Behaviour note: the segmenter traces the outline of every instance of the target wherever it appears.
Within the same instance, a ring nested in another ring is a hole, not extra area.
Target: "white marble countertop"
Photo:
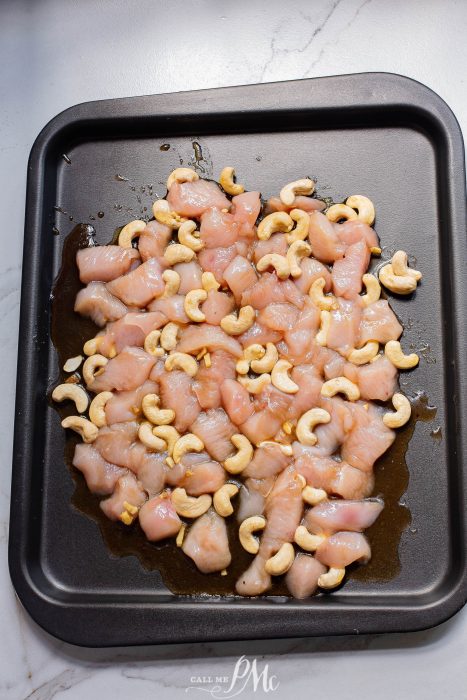
[[[156,1],[105,0],[18,2],[4,0],[0,5],[0,194],[2,253],[0,259],[0,394],[1,398],[0,457],[2,476],[0,483],[0,612],[3,630],[0,639],[0,697],[4,700],[95,699],[103,700],[204,697],[207,692],[186,689],[193,685],[209,690],[212,686],[200,677],[232,676],[237,659],[244,654],[251,664],[256,657],[259,672],[268,664],[272,698],[325,694],[345,700],[369,697],[432,700],[465,697],[467,680],[467,608],[435,630],[404,635],[188,645],[154,648],[86,650],[54,640],[35,625],[17,602],[8,576],[7,555],[10,474],[26,169],[29,150],[39,130],[56,113],[80,101],[365,71],[388,71],[404,74],[430,86],[448,102],[467,134],[466,44],[467,4],[462,0],[388,1],[384,0],[275,0],[232,3],[222,0]],[[249,698],[265,694],[261,686],[255,691],[251,678],[244,688],[240,681],[229,694]]]

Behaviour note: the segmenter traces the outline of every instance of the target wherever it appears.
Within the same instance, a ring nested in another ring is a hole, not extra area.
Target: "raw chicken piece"
[[[93,446],[107,462],[115,464],[122,467],[129,468],[132,466],[134,461],[131,456],[131,449],[136,443],[139,425],[137,421],[129,421],[129,422],[106,426],[99,430],[99,434]]]
[[[334,224],[339,240],[347,246],[349,246],[360,241],[364,242],[369,250],[373,247],[379,247],[379,239],[374,229],[364,222],[357,220],[350,220],[342,223]]]
[[[286,211],[288,212],[295,208],[301,209],[306,212],[321,211],[326,208],[326,204],[321,200],[301,195],[296,196],[292,205],[287,205],[283,204],[279,197],[271,197],[266,204],[265,214],[266,214],[276,211]]]
[[[284,470],[291,463],[291,457],[284,455],[280,448],[273,445],[268,445],[264,447],[258,447],[254,453],[253,459],[242,473],[242,477],[251,477],[255,479],[263,479],[271,476],[275,476]]]
[[[383,354],[377,361],[356,368],[357,378],[356,382],[360,388],[361,398],[367,400],[374,400],[387,401],[397,390],[398,370]],[[351,377],[347,377],[353,381]]]
[[[224,518],[220,517],[213,509],[210,509],[191,526],[184,540],[182,547],[183,552],[193,560],[199,570],[204,573],[210,573],[223,570],[230,565],[231,561],[226,525]]]
[[[232,296],[223,292],[214,290],[210,290],[206,301],[201,304],[201,309],[205,316],[206,323],[213,325],[219,325],[223,317],[231,313],[235,307],[235,302]]]
[[[294,443],[295,466],[297,470],[306,480],[307,484],[315,488],[321,488],[331,495],[337,495],[347,499],[360,499],[368,496],[372,492],[374,480],[372,474],[363,472],[343,462],[338,462],[329,457],[317,457],[303,451],[299,454],[298,443]]]
[[[385,410],[372,404],[365,404],[361,401],[347,404],[353,416],[353,427],[343,442],[341,453],[342,459],[357,468],[367,472],[371,471],[376,460],[388,449],[395,439],[395,432],[386,426],[382,420]]]
[[[288,249],[288,245],[285,233],[276,233],[266,240],[258,240],[253,244],[252,255],[253,262],[256,264],[264,255],[275,253],[285,257]]]
[[[181,520],[176,512],[171,500],[169,494],[165,493],[156,496],[147,501],[141,508],[139,512],[139,522],[146,536],[149,541],[159,541],[167,538],[176,536],[182,524]]]
[[[241,486],[239,494],[239,506],[236,514],[238,523],[240,523],[247,518],[256,515],[262,515],[264,511],[266,498],[270,492],[274,484],[276,477],[269,477],[264,479],[256,479],[250,478],[246,479],[245,483]]]
[[[258,316],[258,322],[271,330],[284,332],[290,330],[295,327],[300,313],[298,309],[294,306],[292,304],[283,302],[284,303],[273,303],[262,309]]]
[[[207,249],[223,247],[224,248],[231,246],[236,242],[239,236],[239,226],[232,214],[220,211],[218,208],[210,208],[201,216],[200,238]]]
[[[368,542],[363,534],[354,532],[339,532],[332,535],[323,542],[316,551],[315,556],[320,562],[329,567],[338,568],[344,568],[354,562],[358,561],[364,563],[368,562],[371,557],[371,550]]]
[[[261,210],[260,192],[251,191],[237,195],[232,198],[232,202],[231,213],[233,214],[234,220],[239,226],[240,235],[248,239],[253,237],[255,233],[255,224]]]
[[[305,365],[299,365],[294,367],[291,373],[291,378],[299,387],[299,391],[293,395],[291,404],[288,409],[287,419],[292,420],[300,418],[305,412],[314,407],[318,406],[321,400],[321,387],[323,383],[321,376],[313,365]]]
[[[312,255],[323,263],[332,263],[343,257],[346,246],[339,239],[334,225],[321,212],[310,213],[309,236],[309,240],[312,247]]]
[[[338,298],[339,309],[331,312],[331,319],[327,337],[327,347],[336,350],[340,353],[345,356],[353,349],[357,346],[360,329],[360,322],[362,313],[359,300],[349,300]]]
[[[232,379],[236,377],[235,360],[232,355],[221,350],[211,353],[211,366],[208,368],[202,359],[194,382],[193,389],[201,407],[204,410],[211,408],[219,408],[221,404],[221,385],[225,379]]]
[[[180,215],[184,217],[199,217],[210,208],[214,207],[218,209],[230,208],[231,203],[222,192],[219,186],[215,182],[201,179],[190,182],[179,183],[177,182],[173,183],[167,196],[167,200],[171,208]]]
[[[337,352],[323,347],[323,351],[326,351],[327,355],[322,369],[326,380],[345,375],[351,378],[348,374],[345,374],[346,368],[351,363],[347,363],[344,357]],[[352,366],[357,369],[355,365]]]
[[[362,286],[362,276],[367,269],[370,258],[370,253],[365,241],[360,241],[351,245],[346,249],[344,257],[336,261],[333,266],[332,275],[333,290],[336,296],[348,299],[354,299],[361,292]]]
[[[213,493],[224,485],[226,478],[226,473],[224,469],[218,462],[210,460],[209,456],[205,454],[189,453],[183,457],[182,462],[185,472],[183,477],[178,485],[185,489],[188,495],[197,497],[205,493]]]
[[[165,373],[165,359],[160,359],[156,361],[156,362],[149,376],[149,380],[154,382],[159,386],[160,379]],[[155,393],[159,393],[157,390]]]
[[[315,593],[318,587],[318,578],[327,571],[326,567],[311,555],[302,553],[298,553],[291,567],[284,578],[288,589],[294,598],[303,599],[308,597]]]
[[[254,269],[248,260],[244,257],[237,255],[228,265],[223,272],[223,276],[224,280],[231,290],[237,303],[238,304],[244,291],[255,284],[257,280],[257,275]]]
[[[109,463],[104,460],[92,444],[78,443],[75,448],[72,465],[82,473],[90,492],[99,495],[107,495],[112,493],[118,479],[126,473],[126,470]]]
[[[164,252],[172,237],[172,231],[170,227],[155,220],[149,222],[139,237],[138,244],[138,249],[142,259],[144,262],[152,258],[157,258],[162,268],[166,268],[167,264],[163,256]]]
[[[128,310],[125,305],[108,291],[105,284],[101,282],[90,282],[85,288],[79,291],[76,297],[74,311],[84,316],[90,317],[97,326],[103,327],[108,321],[116,321],[126,314]]]
[[[158,384],[151,381],[146,381],[143,385],[132,391],[122,391],[114,394],[112,398],[108,400],[105,406],[105,412],[106,420],[108,425],[135,420],[135,418],[141,416],[141,404],[144,396],[151,393],[157,393],[158,389]]]
[[[161,313],[165,317],[165,322],[170,321],[186,325],[190,323],[190,320],[186,314],[184,307],[185,296],[178,294],[165,298],[157,298],[150,303],[148,308],[152,311]]]
[[[92,281],[108,282],[122,275],[128,271],[133,264],[140,260],[139,252],[132,248],[123,248],[119,246],[111,245],[105,246],[93,246],[78,250],[76,257],[77,266],[79,271],[80,281],[85,284]]]
[[[129,473],[120,477],[116,483],[114,493],[108,498],[100,502],[100,507],[107,517],[112,520],[118,520],[125,510],[124,503],[128,503],[138,508],[147,500],[147,496],[140,486],[136,478],[133,474]]]
[[[295,279],[294,282],[297,287],[302,294],[307,294],[315,280],[323,277],[325,280],[324,292],[329,292],[331,289],[331,274],[326,266],[314,258],[305,258],[301,261],[300,265],[302,272],[301,276]]]
[[[270,411],[266,410],[259,410],[252,414],[245,422],[240,425],[240,431],[245,434],[252,444],[258,444],[263,441],[272,439],[277,434],[281,427],[282,421],[272,415]]]
[[[217,461],[222,462],[236,451],[230,439],[238,431],[235,425],[229,419],[222,407],[217,409],[211,409],[205,412],[200,413],[197,418],[191,426],[191,431],[203,441],[206,451]]]
[[[230,419],[235,425],[239,425],[247,420],[254,413],[254,406],[250,399],[250,395],[247,390],[236,380],[227,378],[222,383],[220,387],[220,392],[222,405]]]
[[[320,323],[320,311],[308,296],[305,300],[304,305],[294,325],[290,330],[285,332],[284,337],[287,347],[287,358],[295,365],[310,360],[313,346],[313,340],[318,330]]]
[[[225,333],[220,327],[204,323],[196,325],[192,325],[182,331],[177,347],[177,351],[192,354],[196,354],[205,347],[210,351],[223,350],[238,358],[242,357],[242,348],[237,339]]]
[[[276,274],[265,272],[253,286],[249,288],[242,294],[241,302],[241,306],[250,305],[256,309],[260,310],[272,303],[277,302],[289,302],[301,309],[304,303],[304,297],[291,280],[286,280],[282,281],[278,279]]]
[[[363,309],[360,330],[359,342],[361,347],[369,340],[374,340],[384,344],[391,340],[397,340],[401,336],[403,329],[387,300],[378,300]]]
[[[110,293],[117,297],[127,305],[137,307],[143,308],[153,299],[163,293],[165,286],[162,276],[162,270],[157,258],[152,258],[134,270],[108,283],[107,288]]]
[[[190,291],[202,288],[202,271],[200,266],[194,259],[191,262],[179,263],[173,266],[173,270],[179,274],[180,278],[180,286],[178,292],[181,295],[185,295]]]
[[[126,391],[136,389],[144,383],[148,378],[152,368],[155,364],[156,358],[145,352],[142,348],[136,347],[126,347],[114,358],[109,360],[102,373],[95,377],[89,388],[95,393],[103,391]]]
[[[362,532],[372,525],[379,516],[385,504],[379,499],[369,499],[367,500],[331,500],[322,502],[308,510],[305,516],[305,524],[309,531],[316,534],[331,534],[340,531]]]
[[[157,311],[148,313],[146,312],[132,312],[125,314],[122,318],[115,322],[108,324],[105,332],[99,345],[99,353],[109,357],[116,352],[119,353],[127,346],[143,346],[146,335],[153,330],[161,328],[167,321],[166,316]]]
[[[148,452],[142,449],[143,445],[137,444],[132,449],[131,455],[132,457],[132,470],[136,475],[140,484],[148,494],[151,497],[161,492],[164,486],[166,472],[168,468],[165,461],[168,452],[158,453]]]
[[[202,249],[198,254],[198,261],[204,271],[210,271],[221,285],[224,281],[224,272],[230,264],[239,254],[236,246],[233,245],[228,247],[208,248]]]
[[[159,379],[161,406],[175,411],[175,416],[174,427],[181,433],[185,432],[197,417],[201,410],[199,403],[193,390],[193,380],[189,375],[182,371],[175,370],[170,372],[164,372]]]
[[[256,321],[246,332],[237,337],[242,346],[245,348],[252,344],[258,343],[262,345],[266,345],[269,342],[276,344],[282,339],[282,333],[271,329]]]
[[[324,457],[332,455],[342,443],[352,428],[354,422],[351,403],[343,400],[337,396],[331,399],[322,398],[320,402],[320,407],[326,410],[331,416],[330,422],[326,424],[320,424],[315,427],[314,432],[317,438],[317,444],[306,449],[309,453],[316,456]]]

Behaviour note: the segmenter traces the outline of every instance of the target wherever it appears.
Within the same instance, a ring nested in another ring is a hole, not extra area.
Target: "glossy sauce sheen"
[[[235,513],[226,520],[232,557],[232,562],[225,577],[218,573],[206,575],[199,572],[192,561],[180,551],[173,540],[161,544],[148,542],[137,521],[130,527],[108,519],[99,508],[99,498],[89,492],[83,476],[72,465],[74,448],[79,439],[67,431],[65,451],[65,460],[75,481],[75,490],[72,501],[74,507],[97,522],[107,547],[114,556],[135,555],[146,569],[159,571],[166,586],[175,594],[188,594],[235,595],[235,583],[253,559],[241,546],[238,539],[238,525]],[[409,510],[399,502],[407,488],[409,476],[405,455],[417,421],[428,421],[434,418],[437,409],[429,406],[425,394],[420,394],[412,403],[412,417],[408,424],[398,431],[395,442],[375,465],[375,494],[384,497],[385,507],[374,525],[365,532],[372,548],[372,559],[363,568],[356,565],[348,568],[347,578],[373,582],[390,580],[400,572],[398,550],[401,534],[410,525],[411,518]],[[81,354],[84,342],[95,335],[100,329],[87,319],[73,312],[75,297],[81,286],[75,259],[77,250],[94,244],[92,225],[78,224],[64,242],[62,265],[53,290],[52,307],[51,337],[58,354],[60,368],[69,357]],[[289,595],[282,577],[277,577],[266,595]],[[73,413],[58,404],[52,403],[62,417]],[[61,373],[60,382],[71,376]],[[119,231],[111,241],[116,242]]]

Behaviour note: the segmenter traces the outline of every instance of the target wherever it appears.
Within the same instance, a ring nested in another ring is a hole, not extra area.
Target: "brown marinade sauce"
[[[194,564],[175,544],[174,540],[160,544],[149,543],[137,521],[130,527],[108,520],[99,507],[100,498],[90,493],[83,476],[71,465],[77,436],[68,435],[65,449],[65,461],[76,485],[71,505],[97,523],[109,551],[116,556],[135,555],[146,569],[159,571],[166,586],[175,594],[235,595],[235,583],[253,559],[241,546],[238,539],[238,526],[235,513],[226,520],[232,557],[232,562],[224,576],[219,573],[207,575],[198,571]],[[376,464],[374,494],[384,497],[385,507],[375,524],[366,531],[372,550],[372,560],[366,565],[349,567],[348,578],[372,582],[390,580],[400,572],[398,549],[402,532],[409,526],[411,519],[410,512],[400,501],[407,488],[409,476],[405,455],[417,421],[428,421],[434,418],[436,409],[428,405],[427,397],[421,392],[412,403],[412,417],[409,423],[399,431],[393,445]],[[78,224],[64,242],[62,265],[53,290],[51,332],[52,340],[57,351],[60,368],[69,357],[81,354],[84,342],[95,335],[99,329],[89,320],[74,313],[74,300],[81,286],[75,260],[77,250],[93,244],[93,226]],[[282,577],[278,577],[267,595],[289,595]],[[53,404],[61,415],[65,415],[64,408]],[[59,380],[63,381],[70,376],[62,373]]]

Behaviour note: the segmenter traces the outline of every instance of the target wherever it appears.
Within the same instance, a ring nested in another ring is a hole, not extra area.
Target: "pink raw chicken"
[[[266,213],[277,211],[286,211],[288,212],[295,208],[301,209],[306,212],[321,211],[326,208],[326,204],[321,200],[305,196],[299,195],[295,197],[292,205],[286,205],[281,201],[279,197],[271,197],[268,201],[266,207]]]
[[[154,298],[163,293],[165,286],[162,276],[162,270],[157,258],[152,258],[131,272],[108,283],[107,286],[108,291],[129,306],[133,306],[143,308]]]
[[[281,340],[283,332],[275,331],[257,321],[245,332],[239,336],[237,336],[238,340],[244,348],[248,347],[249,345],[257,343],[265,346],[268,342],[276,344]]]
[[[100,502],[100,507],[107,517],[112,520],[117,520],[125,510],[124,502],[126,502],[138,508],[147,500],[147,495],[140,486],[136,478],[133,474],[129,473],[120,477],[116,484],[114,492],[110,497]]]
[[[211,408],[219,408],[221,404],[221,386],[225,379],[232,379],[236,378],[235,362],[234,358],[228,353],[222,350],[211,352],[211,366],[207,367],[204,361],[201,361],[200,366],[194,381],[193,389],[201,407],[205,410]]]
[[[309,237],[314,257],[324,263],[332,263],[343,257],[346,247],[344,243],[340,241],[335,226],[322,213],[318,212],[310,213]]]
[[[184,470],[184,474],[178,485],[184,488],[189,495],[196,497],[206,493],[213,493],[224,485],[226,478],[226,473],[222,466],[218,462],[211,460],[207,453],[188,453],[182,459],[182,463]]]
[[[315,281],[322,277],[325,281],[324,292],[329,292],[331,288],[331,274],[326,266],[319,261],[313,258],[305,258],[301,261],[300,265],[302,272],[301,276],[295,279],[294,281],[299,290],[303,294],[307,294]]]
[[[185,539],[182,546],[183,552],[193,560],[199,570],[204,573],[210,573],[223,570],[231,564],[231,556],[230,552],[226,526],[224,518],[220,517],[212,508],[207,513],[196,519],[195,523],[191,526]]]
[[[156,299],[149,304],[150,311],[161,313],[165,319],[164,325],[169,321],[186,325],[191,321],[186,314],[184,306],[185,300],[185,296],[180,294],[176,294],[169,297]]]
[[[159,541],[171,537],[176,536],[181,527],[182,523],[176,511],[168,494],[163,494],[154,497],[144,503],[139,512],[139,522],[146,536],[149,541]]]
[[[216,279],[218,283],[222,284],[224,281],[224,272],[239,253],[236,246],[233,245],[228,247],[204,248],[198,254],[198,261],[204,271],[212,273]]]
[[[362,312],[359,300],[348,300],[341,298],[338,301],[339,309],[331,311],[331,320],[327,336],[327,346],[332,349],[336,350],[340,353],[345,356],[353,349],[357,346],[360,329],[360,321]]]
[[[343,258],[336,260],[333,267],[332,274],[333,290],[337,297],[343,297],[347,299],[354,299],[360,292],[362,288],[362,276],[367,269],[370,258],[370,253],[365,241],[360,241],[349,246],[346,251]]]
[[[144,230],[140,235],[138,241],[138,249],[142,259],[144,262],[152,258],[157,258],[162,268],[167,266],[163,256],[164,252],[171,239],[172,231],[168,226],[164,225],[154,220],[149,222]]]
[[[258,316],[258,322],[270,329],[276,331],[280,331],[284,332],[290,330],[295,327],[300,313],[296,307],[289,303],[282,303],[272,303],[261,311]]]
[[[143,397],[152,393],[157,393],[158,389],[158,384],[151,381],[145,381],[142,386],[130,391],[121,391],[114,394],[112,398],[108,400],[105,406],[105,410],[106,420],[108,425],[135,420],[135,417],[141,416],[141,405]]]
[[[222,462],[235,452],[235,448],[230,439],[238,431],[235,425],[231,422],[223,409],[211,409],[205,412],[200,413],[191,427],[191,431],[202,440],[207,451],[216,461]]]
[[[192,325],[182,331],[177,347],[177,351],[186,353],[195,354],[206,347],[209,351],[220,350],[224,350],[237,358],[242,357],[242,348],[237,339],[227,334],[218,326],[203,323],[196,325]]]
[[[93,392],[98,393],[102,391],[124,391],[136,389],[144,383],[148,378],[152,368],[156,362],[156,358],[145,352],[142,348],[136,347],[126,347],[114,358],[109,360],[102,373],[95,377],[90,387]]]
[[[235,307],[235,302],[232,296],[220,291],[210,290],[206,301],[201,304],[201,310],[205,317],[206,323],[213,325],[219,325],[222,319],[233,311]]]
[[[173,270],[180,276],[180,286],[178,292],[181,295],[186,295],[188,292],[202,287],[202,270],[199,264],[194,260],[189,262],[177,264],[173,266]]]
[[[308,597],[315,593],[318,587],[318,578],[327,571],[327,568],[316,559],[308,554],[298,553],[291,567],[284,578],[288,589],[294,598],[303,599]]]
[[[376,520],[380,514],[384,506],[383,502],[378,499],[370,499],[366,500],[333,500],[325,501],[313,507],[306,513],[305,522],[307,527],[310,532],[318,534],[322,533],[329,534],[343,530],[347,531],[362,532],[372,525]]]
[[[109,357],[116,352],[119,353],[127,346],[143,346],[146,336],[153,330],[161,328],[167,321],[166,315],[156,311],[151,313],[143,312],[132,312],[125,314],[122,318],[115,322],[108,324],[106,330],[99,345],[99,353]]]
[[[233,245],[237,240],[239,236],[239,226],[232,214],[220,211],[218,208],[211,208],[204,212],[201,218],[200,239],[207,248],[229,247]]]
[[[186,431],[201,411],[201,408],[194,392],[194,384],[192,379],[189,375],[182,371],[175,370],[161,374],[159,379],[161,406],[175,411],[175,416],[174,426],[180,432]]]
[[[230,209],[231,203],[222,192],[215,182],[199,179],[195,181],[180,183],[176,182],[172,185],[167,196],[167,200],[172,210],[184,217],[200,217],[204,212],[213,207],[219,209]]]
[[[237,255],[224,270],[223,275],[224,280],[231,290],[237,303],[239,303],[242,295],[245,290],[254,285],[257,280],[257,274],[249,261],[244,257]]]
[[[315,555],[320,562],[329,567],[336,568],[344,568],[357,561],[365,563],[370,559],[371,555],[370,547],[364,535],[354,532],[337,532],[325,540],[318,548]]]
[[[220,394],[222,405],[230,419],[235,425],[239,425],[247,420],[254,413],[254,406],[250,399],[250,393],[240,383],[233,378],[227,378],[222,381],[220,388]]]
[[[274,476],[282,472],[291,461],[291,457],[284,454],[280,448],[272,444],[264,447],[259,447],[256,449],[252,460],[242,473],[243,477],[251,477],[257,479],[263,479],[267,477]]]
[[[288,245],[286,235],[283,233],[276,233],[266,240],[257,240],[253,246],[252,258],[255,265],[264,255],[275,253],[285,257],[288,249]]]
[[[112,493],[116,483],[119,478],[126,473],[126,470],[109,463],[104,460],[96,449],[90,444],[78,443],[75,448],[73,460],[73,466],[83,473],[87,486],[92,493],[100,495],[107,495]]]
[[[232,198],[232,204],[231,211],[235,221],[239,227],[240,236],[250,239],[254,236],[255,230],[255,224],[261,210],[260,192],[251,191],[237,195]]]
[[[76,297],[74,308],[76,312],[84,316],[90,317],[96,325],[103,327],[108,321],[116,321],[126,314],[128,310],[124,303],[123,303],[108,291],[105,284],[101,282],[90,282],[85,288],[79,291]]]
[[[306,480],[307,484],[315,488],[321,488],[331,495],[337,495],[347,499],[360,499],[368,496],[372,492],[374,480],[372,474],[363,472],[343,462],[339,462],[329,457],[319,457],[312,455],[305,451],[298,452],[298,444],[294,443],[295,466],[297,470]]]
[[[377,341],[384,344],[391,340],[396,340],[401,336],[403,329],[393,311],[390,307],[387,300],[379,300],[363,309],[360,330],[359,342],[362,347],[367,341],[372,340]]]
[[[374,362],[355,368],[356,372],[356,378],[352,379],[344,369],[345,375],[358,384],[362,399],[367,400],[373,400],[386,401],[392,397],[397,390],[397,370],[384,354]]]
[[[346,461],[351,465],[364,471],[371,471],[375,462],[390,446],[396,437],[394,431],[385,426],[382,419],[385,409],[369,404],[365,404],[361,402],[349,403],[348,407],[353,416],[353,426],[343,442],[342,447],[342,459]]]
[[[132,248],[123,248],[119,246],[111,245],[105,246],[93,246],[82,249],[77,252],[76,259],[81,282],[85,284],[92,281],[108,282],[128,272],[131,266],[138,262],[140,258],[140,253],[136,250]]]

